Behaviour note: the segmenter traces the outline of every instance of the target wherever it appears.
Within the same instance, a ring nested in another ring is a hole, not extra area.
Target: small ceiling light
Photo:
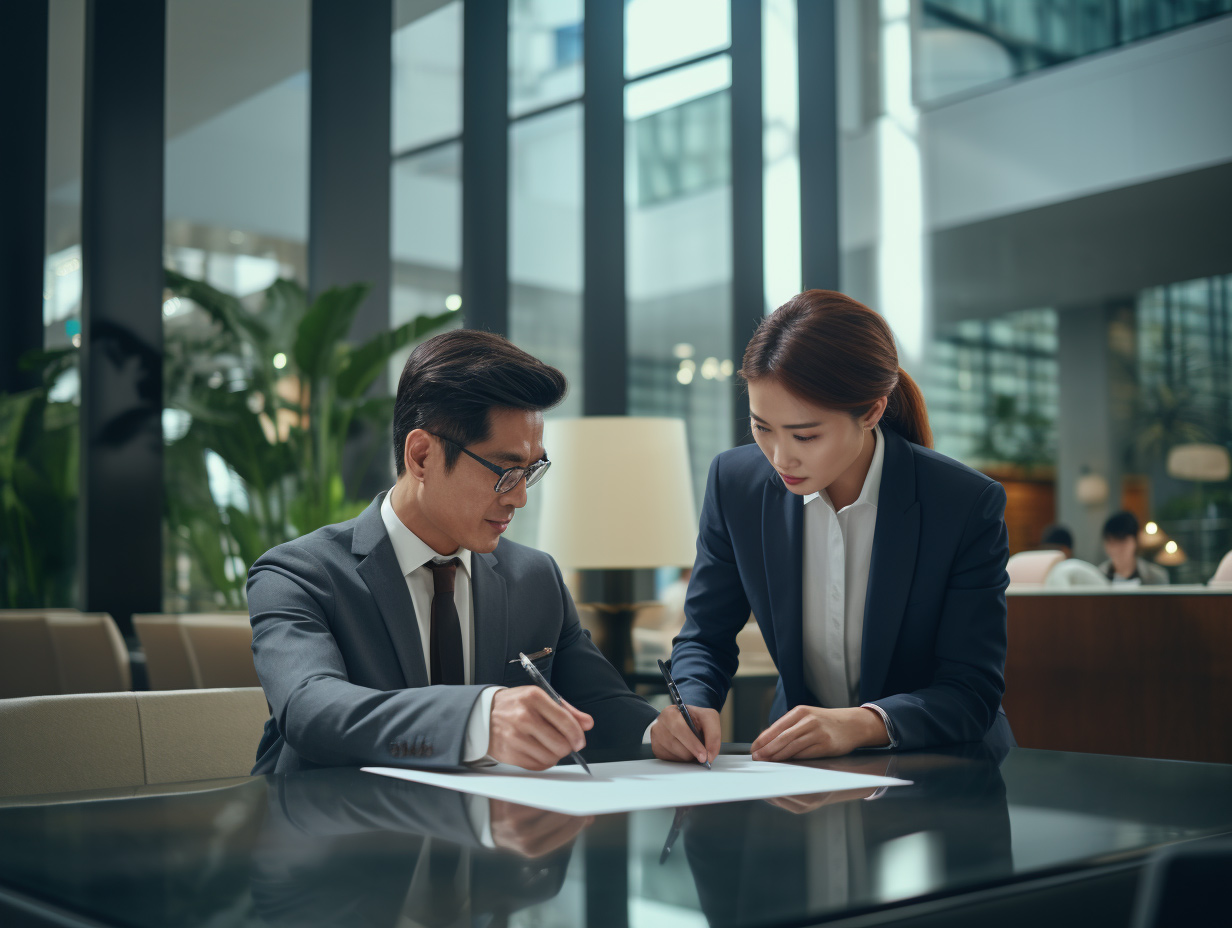
[[[694,375],[694,370],[683,366],[677,371],[676,378],[680,384],[687,385],[692,382]]]
[[[1145,532],[1149,535],[1155,535],[1158,531],[1158,524],[1152,521],[1146,523],[1145,528]]]
[[[720,374],[725,379],[731,377],[734,372],[734,365],[732,359],[724,359],[720,365]]]
[[[74,348],[80,348],[82,343],[82,337],[80,333],[72,335],[71,341]]]
[[[691,358],[695,352],[694,346],[688,343],[678,343],[673,348],[673,354],[678,359],[684,359]]]
[[[462,297],[458,294],[450,294],[445,299],[445,305],[447,310],[452,311],[458,311],[462,305]]]
[[[285,353],[279,352],[274,355],[272,362],[274,367],[280,370],[286,367],[287,357]]]
[[[720,367],[718,359],[714,357],[707,357],[703,362],[701,366],[701,374],[703,378],[710,380],[717,379],[719,373]]]
[[[245,234],[241,231],[235,230],[230,232],[228,238],[231,243],[237,245],[243,244],[245,240]]]
[[[681,370],[688,370],[692,375],[696,370],[696,363],[690,359],[686,359],[681,361],[679,366]]]
[[[163,302],[163,312],[165,316],[170,317],[174,315],[182,306],[181,300],[177,297],[173,297]]]
[[[1165,546],[1165,551],[1169,554],[1175,554],[1178,548],[1178,545],[1176,541],[1168,541]]]

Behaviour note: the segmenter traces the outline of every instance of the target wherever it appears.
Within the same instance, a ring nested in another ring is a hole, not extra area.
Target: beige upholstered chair
[[[146,656],[151,690],[260,686],[251,655],[251,626],[247,613],[202,613],[198,614],[150,614],[134,615],[134,625]]]
[[[196,689],[201,687],[178,616],[157,614],[133,614],[133,624],[146,659],[146,666],[149,689],[156,691],[165,690]]]
[[[43,613],[20,612],[13,610],[0,614],[0,699],[36,695],[55,694],[62,693],[50,631]]]
[[[260,686],[252,656],[252,630],[247,614],[201,614],[180,616],[180,622],[200,686],[204,688]]]
[[[243,776],[249,773],[269,710],[260,688],[137,693],[85,694],[27,697],[0,701],[0,744],[4,744],[4,761],[0,766],[0,796],[9,797]]]
[[[131,675],[127,648],[112,618],[104,613],[85,614],[69,610],[0,612],[0,698],[128,690],[131,686]]]
[[[105,613],[85,614],[49,613],[46,617],[60,674],[62,693],[91,693],[131,690],[131,671],[128,649],[112,617]]]
[[[1009,557],[1006,567],[1011,584],[1042,586],[1050,570],[1057,564],[1065,560],[1065,554],[1056,550],[1036,550],[1020,552]]]

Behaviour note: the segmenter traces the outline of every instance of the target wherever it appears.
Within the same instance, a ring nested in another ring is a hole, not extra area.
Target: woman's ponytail
[[[930,427],[924,398],[919,387],[906,371],[899,367],[898,372],[898,383],[890,394],[883,421],[888,424],[903,437],[916,444],[929,448],[933,448],[933,438]]]
[[[865,414],[881,397],[889,397],[883,422],[908,440],[931,449],[933,440],[923,396],[917,384],[899,365],[893,334],[884,319],[870,308],[839,292],[811,289],[792,298],[763,320],[745,350],[740,375],[747,382],[772,377],[798,396],[823,408],[842,410],[857,418]]]

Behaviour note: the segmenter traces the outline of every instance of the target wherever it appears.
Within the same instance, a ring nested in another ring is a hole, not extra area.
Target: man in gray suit
[[[255,665],[271,710],[252,774],[277,773],[323,766],[407,764],[446,767],[491,760],[545,770],[575,749],[638,744],[657,713],[629,689],[583,631],[559,570],[550,556],[509,541],[498,545],[502,534],[549,463],[542,444],[543,411],[559,403],[567,390],[564,375],[495,335],[465,329],[438,336],[415,348],[402,372],[395,402],[393,433],[397,481],[359,516],[273,548],[254,563],[247,579]],[[561,707],[530,682],[516,656],[527,652],[568,705]]]

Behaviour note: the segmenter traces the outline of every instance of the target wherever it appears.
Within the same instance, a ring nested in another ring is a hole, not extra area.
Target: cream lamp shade
[[[1075,488],[1075,496],[1080,503],[1087,506],[1095,506],[1103,503],[1108,499],[1109,491],[1108,482],[1102,474],[1087,472],[1078,477]]]
[[[1218,482],[1227,480],[1232,470],[1232,460],[1227,449],[1219,445],[1198,443],[1175,445],[1169,452],[1166,465],[1167,473],[1174,478],[1202,482]]]
[[[554,556],[562,565],[575,569],[630,569],[693,565],[697,525],[684,421],[671,418],[631,417],[585,417],[568,419],[552,419],[545,422],[544,445],[553,466],[539,486],[544,494],[539,531],[539,548]]]

